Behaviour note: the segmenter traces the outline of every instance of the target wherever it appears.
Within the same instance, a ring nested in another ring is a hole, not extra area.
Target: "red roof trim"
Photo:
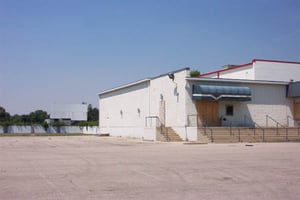
[[[238,65],[233,67],[228,68],[215,71],[199,75],[198,77],[201,77],[209,75],[216,74],[219,76],[219,73],[227,71],[236,69],[245,67],[253,64],[253,62],[245,64],[242,65]]]
[[[266,62],[270,62],[285,63],[296,64],[300,64],[300,62],[288,61],[273,60],[259,59],[253,59],[252,62],[253,63],[257,61]]]
[[[251,65],[255,62],[259,61],[260,62],[270,62],[283,63],[296,64],[300,64],[300,62],[286,61],[274,60],[258,59],[253,59],[252,62],[245,64],[239,65],[232,67],[224,69],[218,70],[211,72],[199,75],[198,77],[209,76],[207,75],[217,74],[217,75],[219,79],[219,75],[222,71],[223,72],[236,69],[245,67]]]

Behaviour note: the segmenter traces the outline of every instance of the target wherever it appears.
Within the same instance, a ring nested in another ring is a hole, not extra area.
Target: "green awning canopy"
[[[212,85],[208,85],[194,84],[193,87],[192,96],[193,94],[193,100],[200,100],[221,101],[251,101],[251,91],[249,87],[239,86],[230,86]]]

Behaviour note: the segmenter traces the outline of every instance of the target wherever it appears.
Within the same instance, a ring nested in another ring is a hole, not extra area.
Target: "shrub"
[[[64,122],[60,121],[56,121],[50,124],[55,127],[66,126],[66,124]]]
[[[99,121],[81,121],[83,122],[79,122],[77,125],[81,127],[88,126],[98,126],[99,125]]]
[[[200,75],[200,71],[196,70],[192,70],[190,73],[191,78],[192,77],[196,77]]]

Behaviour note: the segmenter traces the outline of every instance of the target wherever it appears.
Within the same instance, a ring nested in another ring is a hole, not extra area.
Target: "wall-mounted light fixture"
[[[140,115],[141,111],[140,108],[137,108],[138,116],[140,119]]]
[[[160,94],[160,100],[163,101],[163,94]]]
[[[175,77],[174,74],[174,73],[169,73],[168,76],[173,82]]]

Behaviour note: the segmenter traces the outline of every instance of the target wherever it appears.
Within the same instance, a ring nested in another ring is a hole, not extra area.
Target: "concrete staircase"
[[[179,142],[183,141],[173,128],[169,127],[165,127],[160,135],[159,141],[160,139],[160,141],[173,142]]]
[[[208,127],[206,128],[199,128],[198,137],[199,141],[201,141],[201,137],[205,136],[209,138],[211,142],[218,143],[226,143],[249,142],[300,142],[300,136],[298,128],[264,128],[262,129],[250,127]]]
[[[211,143],[211,140],[209,136],[202,133],[198,131],[198,141],[201,143],[206,144],[207,143]]]

